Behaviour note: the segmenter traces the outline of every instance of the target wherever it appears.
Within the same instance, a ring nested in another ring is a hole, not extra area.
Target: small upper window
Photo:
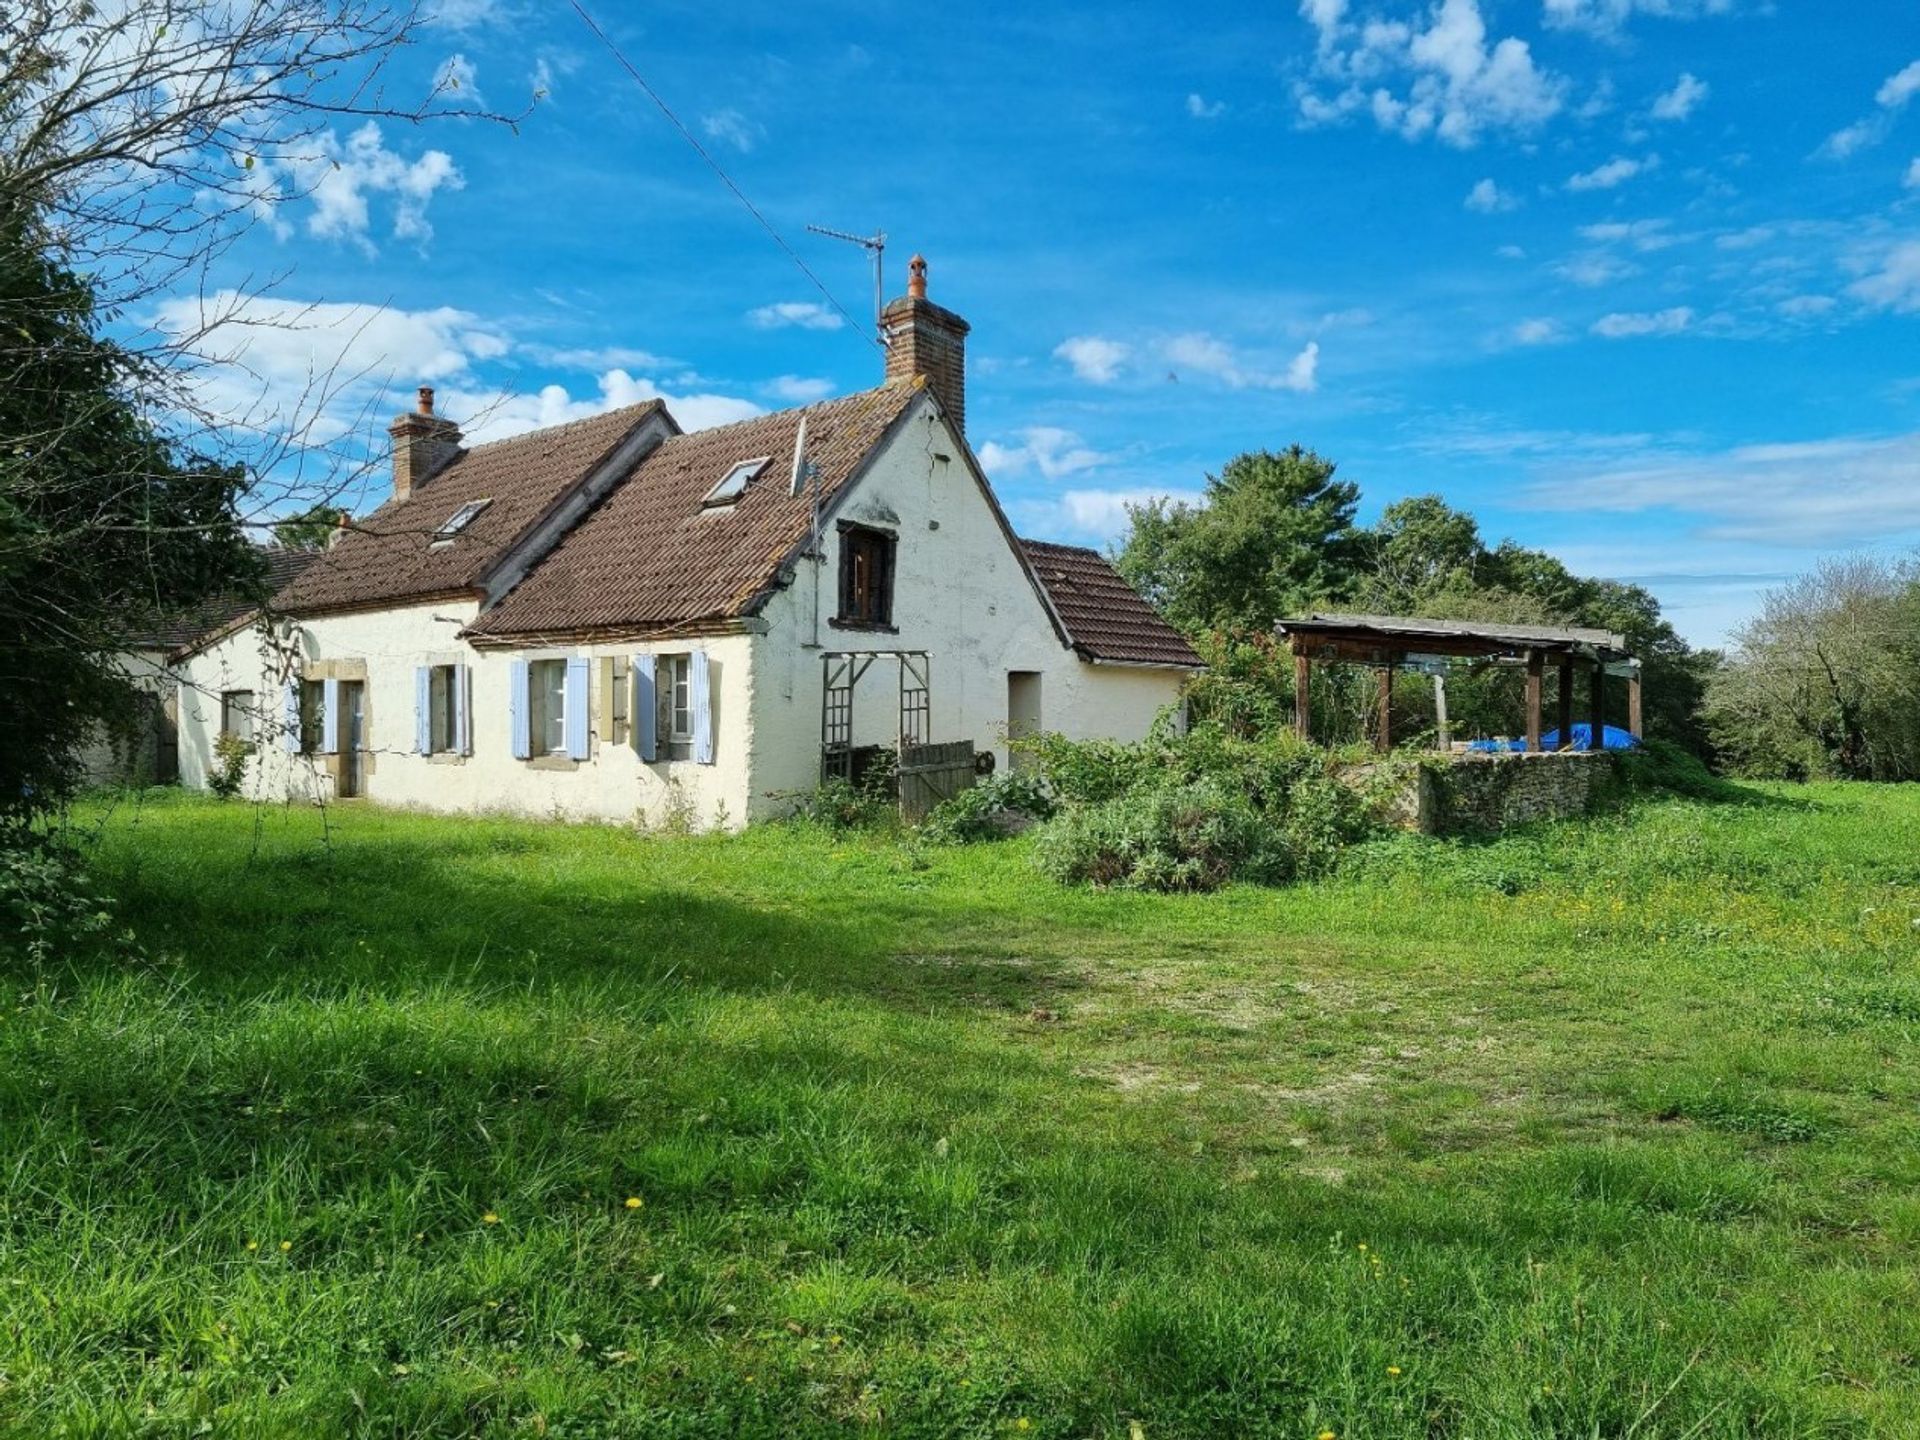
[[[735,464],[708,493],[701,504],[707,507],[729,505],[737,501],[748,484],[757,477],[767,465],[771,457],[760,457]]]
[[[449,542],[469,525],[491,502],[490,497],[464,503],[433,534],[432,543],[438,544]]]

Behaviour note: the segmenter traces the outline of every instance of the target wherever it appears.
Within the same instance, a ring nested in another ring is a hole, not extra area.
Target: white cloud
[[[1692,326],[1695,312],[1689,307],[1675,307],[1657,312],[1607,314],[1593,324],[1592,333],[1603,338],[1616,339],[1679,334]]]
[[[1490,214],[1508,211],[1517,208],[1520,202],[1514,195],[1501,189],[1493,179],[1486,178],[1479,181],[1469,192],[1464,203],[1469,210],[1484,214]]]
[[[1023,535],[1103,544],[1123,537],[1130,526],[1126,507],[1163,499],[1196,505],[1202,498],[1198,491],[1144,488],[1122,489],[1071,489],[1053,498],[1041,500],[1015,500],[1009,505]]]
[[[1523,247],[1512,244],[1500,245],[1495,254],[1500,258],[1513,261],[1521,261],[1527,259],[1527,253]]]
[[[532,395],[504,390],[458,389],[448,391],[436,408],[460,421],[469,443],[479,443],[598,414],[651,399],[662,399],[683,429],[691,432],[764,414],[763,407],[745,399],[712,393],[669,393],[652,380],[616,367],[597,378],[598,394],[575,399],[565,387],[551,383]]]
[[[764,128],[749,119],[737,109],[729,107],[703,116],[701,122],[705,134],[710,138],[730,146],[742,153],[751,152],[764,134]]]
[[[795,404],[809,404],[825,398],[834,393],[836,387],[833,381],[824,378],[781,375],[769,382],[766,387],[769,394],[782,401]]]
[[[1920,470],[1920,433],[1886,437],[1841,437],[1809,442],[1748,445],[1721,452],[1673,455],[1654,452],[1593,471],[1544,474],[1523,493],[1528,506],[1538,509],[1634,512],[1676,510],[1703,518],[1697,534],[1706,539],[1764,542],[1806,550],[1881,541],[1920,529],[1920,488],[1912,480]]]
[[[1174,337],[1164,347],[1165,358],[1181,371],[1218,378],[1233,388],[1258,388],[1310,393],[1317,389],[1318,342],[1310,342],[1280,371],[1268,371],[1246,365],[1226,342],[1199,331]]]
[[[1611,189],[1657,167],[1659,163],[1659,155],[1650,155],[1642,159],[1616,157],[1592,170],[1568,177],[1565,188],[1572,193]]]
[[[1816,319],[1826,315],[1836,308],[1838,302],[1831,296],[1809,294],[1793,296],[1779,302],[1775,308],[1782,315],[1792,319]]]
[[[1873,306],[1903,313],[1920,313],[1920,241],[1908,240],[1892,246],[1868,265],[1855,267],[1866,270],[1860,279],[1849,287],[1849,293]]]
[[[1683,121],[1689,118],[1710,93],[1710,86],[1687,71],[1681,74],[1673,88],[1656,98],[1651,108],[1652,118],[1665,121]]]
[[[780,302],[759,307],[748,313],[749,322],[757,328],[768,329],[791,327],[814,330],[833,330],[841,328],[845,322],[837,312],[818,302],[803,301],[799,302]]]
[[[1199,93],[1190,93],[1186,98],[1186,108],[1189,115],[1195,119],[1208,120],[1219,118],[1227,108],[1224,101],[1209,102]]]
[[[1066,361],[1079,378],[1094,384],[1108,384],[1117,378],[1121,367],[1130,355],[1130,347],[1120,342],[1097,336],[1078,336],[1064,340],[1053,352],[1054,357]]]
[[[1564,337],[1557,322],[1549,318],[1529,318],[1515,325],[1512,332],[1512,338],[1515,343],[1525,346],[1537,346],[1555,343]]]
[[[1920,157],[1916,157],[1911,163],[1904,176],[1903,185],[1905,189],[1920,189]]]
[[[476,66],[463,54],[456,52],[445,60],[436,72],[434,88],[443,97],[452,96],[477,107],[484,107],[485,101],[478,87]]]
[[[1554,267],[1556,275],[1582,288],[1597,288],[1639,273],[1637,266],[1606,250],[1584,252],[1574,255]]]
[[[1690,19],[1705,15],[1721,15],[1733,12],[1735,0],[1545,0],[1543,18],[1548,27],[1581,30],[1607,39],[1616,36],[1635,13],[1661,18]]]
[[[569,369],[597,372],[613,368],[656,370],[675,368],[676,362],[637,348],[615,345],[597,347],[555,348],[530,345],[523,348],[531,355],[544,363]]]
[[[1432,135],[1450,145],[1468,149],[1488,132],[1532,130],[1563,109],[1566,80],[1539,68],[1526,41],[1509,36],[1490,43],[1478,0],[1440,0],[1422,20],[1348,22],[1346,5],[1335,0],[1302,0],[1301,14],[1318,32],[1316,76],[1336,87],[1330,96],[1304,84],[1295,91],[1304,125],[1336,123],[1364,110],[1382,128],[1414,141]]]
[[[1916,94],[1920,94],[1920,60],[1916,60],[1883,82],[1876,93],[1877,112],[1830,135],[1816,153],[1835,160],[1844,160],[1861,150],[1880,143],[1890,133],[1894,117],[1909,104]]]
[[[1578,233],[1584,238],[1599,244],[1625,244],[1642,253],[1651,253],[1680,244],[1682,237],[1671,232],[1669,221],[1662,218],[1627,222],[1604,222],[1580,227]]]
[[[1033,426],[1017,431],[1017,443],[1007,444],[989,441],[979,449],[979,460],[990,476],[1014,476],[1034,469],[1046,480],[1055,480],[1091,469],[1109,462],[1112,457],[1088,447],[1077,433],[1059,427]]]
[[[1884,108],[1895,109],[1903,107],[1920,92],[1920,60],[1916,60],[1884,82],[1876,94],[1876,102]]]
[[[306,194],[314,207],[306,228],[316,236],[350,241],[372,256],[370,195],[384,195],[393,199],[392,237],[427,242],[433,233],[426,212],[436,192],[462,189],[465,181],[449,155],[432,148],[410,161],[385,147],[379,124],[369,121],[342,142],[333,130],[318,137],[316,153],[282,162],[292,174],[293,188]]]

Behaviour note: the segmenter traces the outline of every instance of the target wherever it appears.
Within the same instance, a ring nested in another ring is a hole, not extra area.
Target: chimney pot
[[[418,386],[417,397],[417,405],[418,413],[431,416],[434,412],[434,391],[431,386]]]
[[[917,253],[910,258],[909,267],[910,276],[908,286],[908,293],[911,298],[924,299],[927,293],[927,263],[921,254]]]

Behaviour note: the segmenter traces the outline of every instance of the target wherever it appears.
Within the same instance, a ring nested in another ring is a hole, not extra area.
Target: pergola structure
[[[1629,730],[1637,740],[1643,731],[1641,663],[1627,651],[1625,637],[1604,630],[1442,620],[1408,617],[1316,613],[1308,617],[1281,622],[1275,629],[1289,643],[1295,662],[1295,729],[1302,738],[1310,738],[1309,683],[1313,663],[1366,666],[1379,675],[1377,745],[1382,750],[1391,748],[1391,690],[1394,671],[1405,668],[1435,675],[1441,748],[1450,748],[1444,701],[1444,676],[1452,660],[1526,668],[1526,748],[1533,753],[1542,749],[1545,674],[1550,665],[1557,671],[1558,749],[1572,749],[1576,673],[1589,675],[1590,749],[1604,747],[1606,684],[1609,675],[1626,679]]]

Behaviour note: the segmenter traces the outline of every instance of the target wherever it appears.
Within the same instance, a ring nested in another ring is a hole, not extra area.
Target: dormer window
[[[450,542],[470,524],[491,502],[490,497],[464,503],[434,532],[430,544],[442,545]]]
[[[706,495],[702,503],[703,507],[716,507],[732,505],[739,499],[748,484],[759,476],[772,458],[764,456],[735,464]]]

